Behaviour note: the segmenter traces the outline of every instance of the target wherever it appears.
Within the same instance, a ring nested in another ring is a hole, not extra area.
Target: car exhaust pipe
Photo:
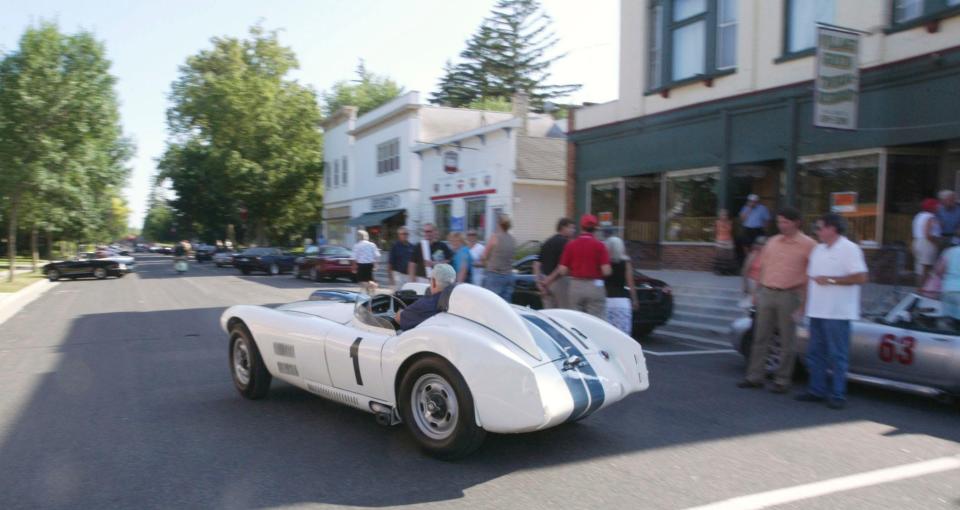
[[[376,421],[379,425],[387,427],[400,422],[399,418],[397,417],[393,408],[389,406],[375,402],[369,402],[370,409],[374,412]]]

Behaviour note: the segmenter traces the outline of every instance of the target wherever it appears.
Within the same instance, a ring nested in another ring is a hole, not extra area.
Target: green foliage
[[[362,115],[400,96],[405,92],[404,88],[388,77],[376,74],[368,70],[361,59],[356,70],[357,78],[351,81],[342,80],[335,83],[330,91],[323,94],[324,107],[323,112],[326,117],[331,116],[344,106],[354,106],[358,108],[357,115]]]
[[[508,112],[512,111],[512,104],[509,99],[501,97],[496,97],[492,98],[483,98],[472,101],[467,106],[466,108],[484,110],[489,111]]]
[[[178,236],[196,235],[205,240],[223,239],[228,225],[239,225],[238,230],[263,245],[268,239],[280,240],[298,234],[319,219],[322,172],[322,139],[319,128],[321,118],[315,91],[284,76],[298,66],[294,52],[279,43],[276,34],[253,26],[248,39],[213,38],[212,47],[188,58],[169,94],[173,105],[166,114],[171,135],[159,165],[159,180],[169,179],[177,196],[170,204],[175,211]]]
[[[492,98],[511,97],[514,92],[522,91],[528,94],[532,108],[540,110],[546,100],[566,96],[579,89],[580,84],[548,85],[550,66],[565,55],[548,56],[559,41],[550,29],[551,18],[542,10],[538,0],[499,0],[492,11],[469,40],[460,55],[462,62],[455,64],[448,61],[438,87],[430,99],[431,103],[458,107]]]
[[[149,242],[172,242],[176,240],[176,235],[173,231],[175,219],[173,211],[166,202],[159,202],[152,205],[147,212],[141,233],[142,237]]]
[[[15,239],[20,226],[53,232],[70,239],[105,239],[113,233],[114,201],[130,172],[124,165],[132,151],[130,141],[123,139],[114,87],[116,79],[109,74],[110,63],[106,58],[104,46],[89,31],[65,36],[54,23],[44,22],[25,31],[16,50],[4,56],[0,64],[0,191],[9,238]],[[11,256],[17,249],[12,241],[9,249]]]

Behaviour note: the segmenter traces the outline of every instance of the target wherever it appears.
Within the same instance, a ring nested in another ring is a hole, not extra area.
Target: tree
[[[361,59],[356,70],[357,79],[350,81],[341,80],[334,84],[331,91],[323,93],[324,107],[324,115],[328,117],[334,114],[341,108],[345,106],[354,106],[358,108],[358,116],[366,113],[400,96],[405,92],[404,88],[388,77],[375,74],[367,69],[363,60]]]
[[[492,98],[506,98],[519,91],[527,92],[533,109],[541,109],[545,101],[566,96],[580,88],[577,84],[549,85],[550,66],[565,54],[548,56],[560,40],[550,30],[551,18],[542,10],[538,0],[498,0],[489,17],[485,18],[460,55],[462,62],[458,64],[447,63],[437,91],[430,98],[431,103],[460,107]]]
[[[99,230],[106,225],[103,213],[112,207],[108,190],[121,188],[129,172],[123,165],[131,153],[130,143],[123,138],[114,88],[115,80],[109,73],[110,62],[106,59],[104,47],[88,31],[65,36],[54,23],[45,22],[27,29],[21,38],[17,50],[5,56],[0,64],[0,192],[4,197],[8,230],[8,255],[12,269],[7,279],[12,281],[18,228],[22,220],[30,227],[35,253],[38,228],[89,231]]]
[[[321,117],[314,90],[285,77],[299,65],[293,52],[279,43],[276,32],[267,32],[255,25],[245,40],[230,37],[212,39],[213,47],[188,58],[172,88],[170,99],[173,105],[167,112],[167,123],[171,136],[159,164],[159,180],[169,179],[177,196],[171,203],[176,212],[179,235],[198,234],[208,239],[223,234],[228,224],[243,224],[245,215],[260,245],[271,239],[278,240],[315,222],[318,215],[322,176],[322,138],[319,128]]]

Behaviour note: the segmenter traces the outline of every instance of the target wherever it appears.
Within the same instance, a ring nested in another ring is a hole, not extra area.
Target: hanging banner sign
[[[858,193],[853,191],[847,192],[835,192],[831,193],[831,198],[830,211],[834,213],[856,213],[858,208]]]
[[[851,130],[857,130],[859,91],[859,34],[821,25],[817,27],[816,81],[814,101],[814,125],[818,127]]]

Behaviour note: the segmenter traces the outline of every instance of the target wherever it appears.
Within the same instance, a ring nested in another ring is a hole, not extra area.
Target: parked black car
[[[99,279],[104,279],[110,276],[121,277],[129,271],[126,265],[117,261],[82,257],[79,257],[73,260],[52,262],[43,266],[43,272],[50,281],[56,281],[62,278],[93,277]]]
[[[293,269],[296,256],[284,251],[280,248],[264,247],[251,248],[234,256],[234,265],[245,275],[255,271],[265,272],[270,275],[277,275],[282,273],[291,271]]]
[[[672,317],[673,305],[672,290],[665,282],[648,277],[638,270],[634,270],[634,279],[640,308],[633,313],[633,327],[632,336],[636,338],[648,335],[658,326],[665,324]],[[529,255],[514,263],[515,283],[515,288],[513,296],[513,304],[539,309],[543,306],[539,291],[536,286],[535,278],[533,274],[533,263],[538,259],[538,255]]]

